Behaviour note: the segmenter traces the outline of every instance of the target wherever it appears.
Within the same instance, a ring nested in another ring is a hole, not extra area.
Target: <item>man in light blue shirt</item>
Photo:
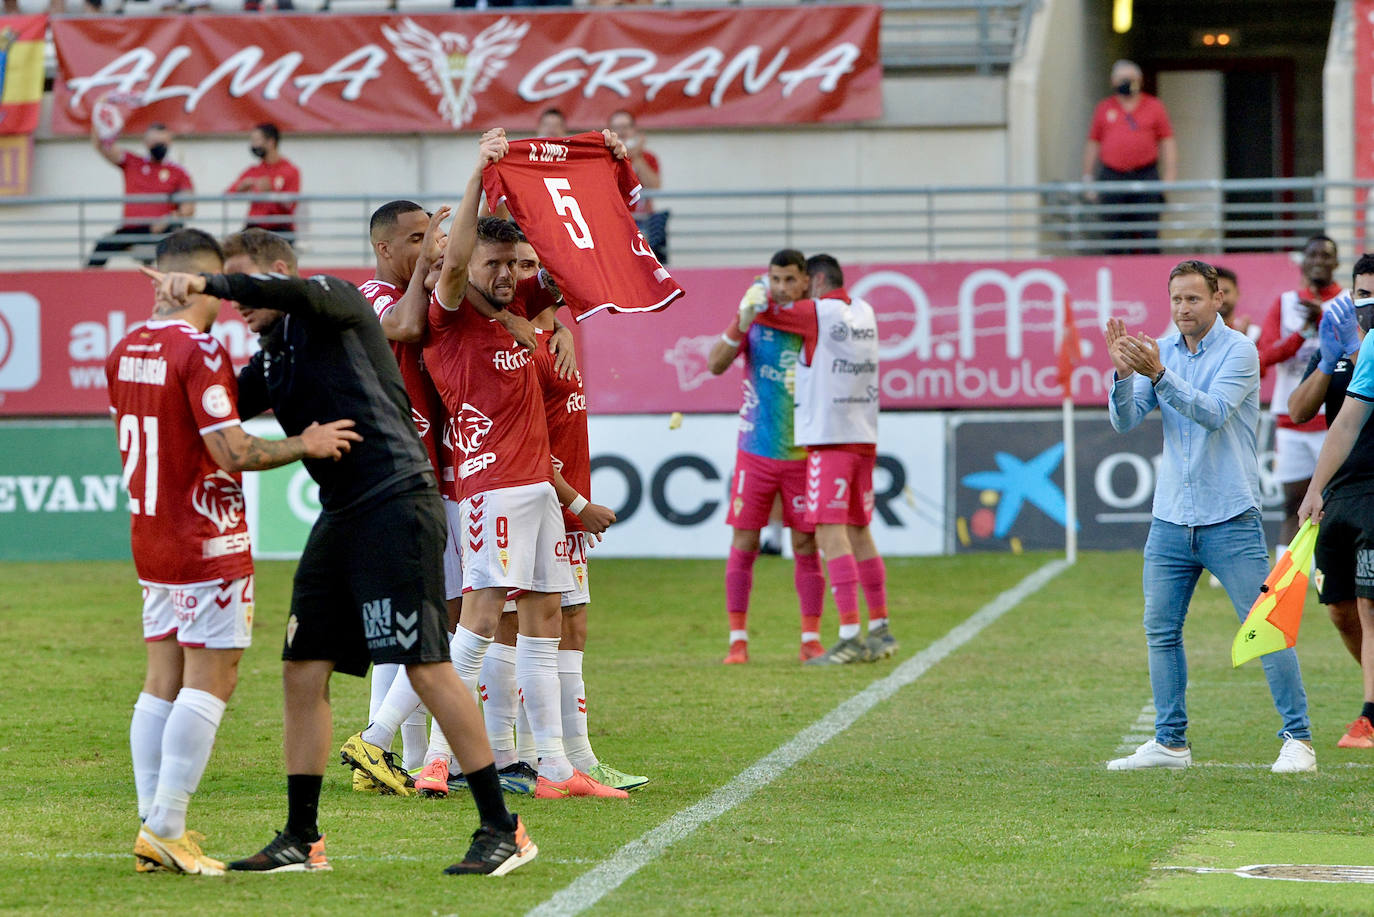
[[[1156,406],[1162,412],[1164,447],[1156,485],[1152,522],[1144,552],[1145,627],[1157,734],[1129,756],[1108,762],[1108,770],[1190,766],[1192,755],[1186,739],[1186,662],[1181,633],[1194,588],[1204,568],[1211,571],[1223,584],[1239,618],[1244,621],[1270,569],[1260,510],[1256,432],[1259,410],[1259,362],[1255,345],[1243,334],[1228,328],[1217,316],[1221,302],[1216,269],[1201,261],[1183,261],[1169,273],[1170,313],[1179,332],[1155,341],[1147,335],[1130,335],[1121,319],[1110,319],[1104,335],[1117,374],[1110,401],[1110,420],[1119,433],[1135,428]],[[1289,773],[1315,770],[1306,699],[1296,654],[1291,648],[1262,657],[1263,667],[1282,725],[1278,735],[1285,740],[1272,772]]]

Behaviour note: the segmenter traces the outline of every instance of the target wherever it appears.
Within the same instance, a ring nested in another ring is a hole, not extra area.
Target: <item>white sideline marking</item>
[[[592,906],[662,854],[671,845],[740,804],[851,725],[874,706],[909,685],[1039,589],[1070,564],[1062,558],[1046,564],[978,610],[938,640],[899,665],[890,675],[874,682],[748,768],[701,801],[681,811],[613,853],[610,857],[528,912],[529,917],[561,917],[578,914]]]
[[[1134,751],[1140,744],[1153,738],[1155,734],[1155,708],[1152,702],[1144,705],[1130,731],[1123,736],[1115,752],[1128,754]]]

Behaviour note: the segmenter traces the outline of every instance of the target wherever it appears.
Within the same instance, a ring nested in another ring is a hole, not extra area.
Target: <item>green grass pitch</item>
[[[1270,774],[1278,724],[1257,663],[1232,671],[1228,651],[1237,624],[1220,590],[1199,587],[1188,629],[1193,753],[1200,766],[1185,772],[1108,773],[1104,767],[1149,700],[1141,620],[1138,553],[1090,553],[949,657],[736,808],[666,850],[590,911],[601,914],[1312,914],[1367,910],[1368,886],[1292,883],[1158,869],[1162,866],[1240,867],[1256,863],[1368,863],[1374,752],[1337,750],[1334,743],[1360,706],[1360,674],[1312,597],[1300,643],[1321,772],[1284,779]],[[463,855],[475,818],[469,797],[434,801],[353,794],[344,767],[330,766],[320,815],[335,870],[329,874],[205,878],[134,874],[129,852],[137,826],[127,739],[129,715],[143,677],[137,587],[130,564],[0,564],[0,910],[70,914],[519,914],[531,909],[645,832],[698,801],[1051,559],[1047,554],[889,560],[892,621],[902,647],[897,660],[832,670],[804,670],[796,663],[797,621],[790,562],[762,557],[756,570],[750,665],[727,668],[720,562],[597,560],[587,674],[593,745],[607,763],[654,779],[627,802],[509,798],[542,850],[536,862],[501,880],[454,879],[440,870]],[[279,658],[292,565],[259,565],[255,636],[189,822],[208,835],[207,853],[226,858],[254,852],[284,823]],[[338,675],[333,684],[336,742],[360,727],[366,714],[366,682]],[[828,604],[824,639],[833,640],[836,617]]]

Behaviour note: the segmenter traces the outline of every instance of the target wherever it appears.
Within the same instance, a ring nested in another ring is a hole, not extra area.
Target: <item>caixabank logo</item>
[[[40,333],[38,300],[28,292],[0,292],[0,399],[5,392],[30,390],[36,386],[40,377]]]

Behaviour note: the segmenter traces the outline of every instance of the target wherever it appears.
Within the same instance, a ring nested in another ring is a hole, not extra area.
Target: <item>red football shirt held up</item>
[[[614,159],[600,133],[586,133],[559,140],[519,140],[510,142],[508,156],[484,170],[483,183],[489,205],[494,211],[504,202],[537,251],[544,266],[554,278],[577,322],[600,310],[635,312],[660,310],[684,293],[658,260],[640,234],[627,206],[639,198],[640,184],[628,162]]]

